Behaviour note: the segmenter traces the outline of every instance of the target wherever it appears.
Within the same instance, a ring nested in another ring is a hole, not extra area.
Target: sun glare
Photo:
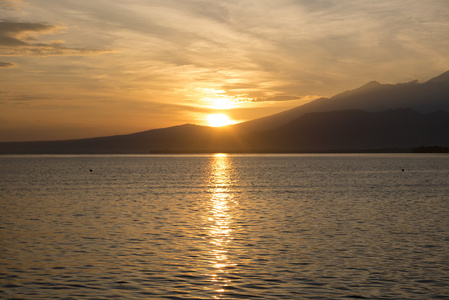
[[[209,114],[207,118],[208,124],[213,127],[218,127],[234,124],[236,123],[227,116],[228,115],[220,114]]]
[[[201,89],[201,91],[204,96],[201,100],[205,101],[208,103],[208,107],[214,109],[221,110],[225,110],[233,108],[235,105],[234,97],[230,96],[228,96],[224,90],[220,90],[208,88],[204,88],[206,89]]]

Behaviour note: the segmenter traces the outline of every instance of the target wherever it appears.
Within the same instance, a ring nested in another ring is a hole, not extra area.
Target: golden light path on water
[[[215,154],[211,164],[210,185],[211,199],[208,223],[209,225],[208,232],[211,246],[209,255],[212,273],[209,275],[214,286],[214,290],[216,294],[213,298],[219,299],[224,292],[226,287],[231,283],[226,275],[235,265],[228,256],[229,243],[233,240],[233,230],[231,226],[233,217],[232,214],[232,208],[235,204],[231,188],[232,181],[230,168],[231,168],[230,158],[224,154]]]

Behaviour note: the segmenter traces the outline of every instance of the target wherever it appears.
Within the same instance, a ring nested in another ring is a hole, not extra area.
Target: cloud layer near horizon
[[[251,119],[292,107],[319,96],[331,96],[338,92],[356,87],[372,80],[384,82],[401,82],[416,79],[425,80],[449,69],[449,6],[446,0],[315,1],[305,0],[230,0],[222,1],[200,0],[129,0],[105,1],[48,0],[16,1],[0,0],[3,17],[0,21],[0,62],[1,75],[0,92],[40,101],[28,101],[26,105],[15,97],[0,99],[3,107],[1,117],[8,125],[9,131],[43,123],[79,128],[77,137],[129,132],[184,123],[203,124],[212,100],[230,102],[227,114],[239,120]],[[67,118],[55,119],[55,115],[65,114]],[[59,132],[53,138],[63,138]]]

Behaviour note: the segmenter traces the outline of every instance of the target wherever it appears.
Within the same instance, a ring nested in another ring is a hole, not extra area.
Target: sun
[[[235,124],[237,122],[235,122],[228,117],[227,115],[221,114],[209,114],[207,117],[208,124],[213,127],[218,127]]]

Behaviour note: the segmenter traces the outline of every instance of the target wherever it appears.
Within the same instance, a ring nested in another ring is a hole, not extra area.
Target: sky
[[[184,124],[213,125],[245,121],[269,115],[298,106],[320,97],[329,97],[343,91],[356,88],[372,80],[395,83],[417,80],[425,81],[449,70],[449,0],[142,0],[0,0],[0,141],[57,140],[124,134]]]

